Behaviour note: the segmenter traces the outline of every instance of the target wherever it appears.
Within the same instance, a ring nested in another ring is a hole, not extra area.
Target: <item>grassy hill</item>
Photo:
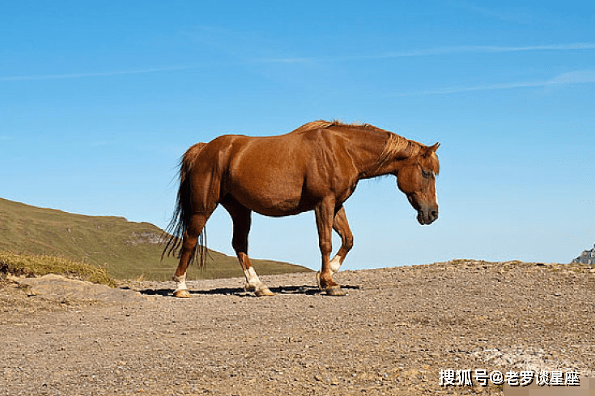
[[[163,246],[160,241],[163,230],[149,223],[136,223],[127,221],[124,217],[102,216],[89,216],[67,213],[59,210],[39,208],[0,198],[0,250],[26,254],[61,256],[73,260],[91,264],[102,268],[106,268],[111,276],[118,279],[170,280],[178,261],[172,257],[166,257],[161,262],[161,253]],[[188,273],[189,279],[244,276],[236,258],[211,250],[206,269],[199,271],[194,265],[190,267]],[[253,264],[257,272],[262,275],[292,272],[311,271],[304,267],[281,262],[253,259]]]

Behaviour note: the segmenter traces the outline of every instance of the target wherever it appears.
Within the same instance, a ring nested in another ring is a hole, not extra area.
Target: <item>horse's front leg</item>
[[[330,268],[333,274],[338,272],[348,253],[351,249],[353,245],[353,236],[350,229],[345,212],[344,207],[341,207],[334,217],[333,228],[341,238],[342,244],[339,250],[330,262]]]
[[[329,260],[332,249],[332,231],[335,214],[335,204],[334,199],[325,199],[315,208],[316,221],[319,237],[319,244],[322,260],[321,272],[317,273],[317,278],[320,289],[324,291],[329,295],[338,296],[344,296],[345,292],[341,288],[332,278],[333,273],[331,269],[331,265]]]

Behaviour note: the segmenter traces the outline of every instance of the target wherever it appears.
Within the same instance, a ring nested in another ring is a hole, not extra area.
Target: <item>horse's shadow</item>
[[[288,286],[270,287],[270,290],[274,293],[280,295],[289,295],[293,294],[298,295],[313,295],[322,294],[319,288],[315,286],[304,285],[302,286]],[[189,290],[191,295],[233,295],[241,297],[256,297],[253,292],[249,292],[240,287],[234,288],[225,287],[206,290]],[[175,289],[167,288],[161,289],[148,289],[138,290],[141,295],[155,296],[172,297]],[[342,285],[342,289],[347,290],[359,290],[360,286]]]

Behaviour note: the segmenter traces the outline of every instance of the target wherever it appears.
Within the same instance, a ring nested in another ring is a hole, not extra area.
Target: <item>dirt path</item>
[[[588,267],[513,263],[453,262],[432,265],[363,271],[344,271],[336,277],[346,288],[350,295],[340,298],[320,295],[314,286],[313,273],[262,277],[278,296],[260,299],[243,292],[241,279],[190,281],[192,300],[178,300],[169,296],[174,283],[129,283],[130,290],[115,290],[113,295],[86,291],[84,296],[57,292],[30,297],[10,283],[0,288],[0,395],[314,395],[473,394],[502,394],[502,386],[481,387],[473,377],[473,386],[439,386],[441,369],[501,371],[542,370],[579,371],[581,378],[595,377],[595,272]]]

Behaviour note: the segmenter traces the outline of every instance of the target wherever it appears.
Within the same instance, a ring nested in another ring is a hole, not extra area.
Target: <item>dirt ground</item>
[[[476,370],[491,372],[549,371],[578,372],[581,378],[595,377],[595,271],[590,266],[462,261],[386,269],[341,272],[335,277],[349,293],[346,297],[330,297],[318,293],[313,273],[261,277],[277,295],[261,299],[243,291],[243,279],[189,281],[192,298],[184,301],[170,296],[174,283],[128,282],[119,290],[56,279],[27,281],[22,279],[0,282],[0,395],[290,395],[503,394],[502,385],[481,386],[474,376]],[[471,370],[472,385],[459,385],[455,370]],[[455,373],[454,385],[440,386],[442,370],[442,383],[452,380],[450,369]]]

